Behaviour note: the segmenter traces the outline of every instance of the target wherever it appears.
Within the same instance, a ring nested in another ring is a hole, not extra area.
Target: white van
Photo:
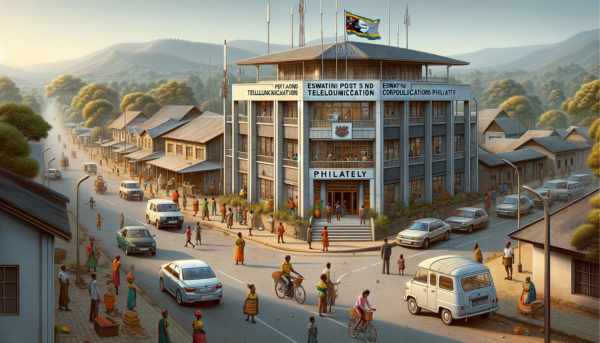
[[[441,256],[428,259],[420,263],[413,279],[406,283],[406,294],[404,298],[408,305],[409,312],[414,315],[418,315],[423,308],[435,313],[441,313],[441,318],[444,324],[450,325],[454,319],[463,319],[468,320],[469,317],[478,316],[486,318],[499,309],[498,297],[490,271],[486,266],[466,257],[458,256]]]
[[[182,215],[179,211],[176,204],[172,201],[159,199],[148,200],[146,212],[146,220],[148,224],[154,223],[157,229],[165,227],[176,227],[181,230],[184,220]]]

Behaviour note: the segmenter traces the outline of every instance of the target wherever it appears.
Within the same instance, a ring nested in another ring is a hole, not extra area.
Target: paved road
[[[251,243],[246,245],[246,266],[236,266],[233,261],[234,249],[234,237],[213,230],[205,230],[203,236],[204,246],[183,248],[185,238],[178,230],[157,230],[153,225],[147,226],[144,222],[146,201],[126,201],[118,198],[118,178],[99,172],[108,183],[108,194],[95,196],[93,189],[93,176],[82,184],[80,190],[80,223],[91,228],[89,233],[96,237],[103,252],[111,256],[121,254],[124,267],[135,264],[136,284],[160,307],[169,309],[171,318],[185,328],[190,328],[195,308],[204,312],[203,320],[209,341],[236,342],[300,342],[306,340],[308,317],[316,314],[318,300],[316,284],[326,262],[332,262],[332,278],[341,281],[339,297],[333,313],[317,320],[320,342],[353,342],[347,332],[348,310],[363,289],[371,289],[370,301],[378,310],[375,314],[374,323],[377,329],[379,342],[397,342],[402,340],[483,342],[496,340],[512,331],[510,322],[504,322],[497,317],[486,320],[475,318],[466,323],[461,321],[451,326],[445,326],[436,314],[426,313],[416,316],[410,315],[403,300],[405,283],[410,279],[417,264],[426,258],[449,254],[455,254],[472,257],[472,242],[479,242],[485,257],[502,250],[507,233],[516,229],[516,220],[493,217],[488,229],[470,234],[452,234],[450,241],[432,244],[429,250],[394,247],[393,253],[394,259],[402,252],[406,258],[407,272],[405,276],[381,275],[381,266],[378,252],[358,253],[349,255],[291,254],[294,268],[307,278],[303,286],[307,292],[307,300],[302,306],[290,299],[281,300],[275,297],[271,271],[278,269],[286,253]],[[157,273],[160,265],[174,260],[201,259],[211,266],[224,285],[223,301],[219,304],[207,303],[178,306],[174,298],[158,289]],[[124,251],[115,245],[120,213],[124,213],[126,226],[146,226],[156,237],[158,247],[157,256],[139,255],[125,256]],[[87,161],[80,153],[80,159],[70,159],[70,170],[63,172],[63,180],[50,182],[50,187],[71,198],[70,209],[75,210],[75,184],[84,174],[80,166]],[[245,323],[242,308],[247,291],[246,283],[255,283],[260,301],[260,313],[255,324]],[[53,122],[54,128],[47,143],[52,145],[52,156],[58,158],[62,149],[56,139],[59,123]],[[523,225],[542,216],[542,210],[536,209],[533,214],[522,217]],[[102,231],[95,230],[95,218],[99,212],[103,218]],[[92,195],[99,207],[93,210],[84,205]],[[52,119],[53,106],[49,106],[48,118]],[[525,341],[524,337],[513,337],[513,341]],[[565,204],[556,203],[553,210]],[[82,259],[85,248],[81,247]],[[528,340],[539,339],[539,335]],[[186,221],[185,226],[194,224]]]

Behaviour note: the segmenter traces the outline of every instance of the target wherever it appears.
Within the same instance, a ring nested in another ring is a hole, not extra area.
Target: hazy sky
[[[0,0],[0,64],[19,66],[76,58],[113,44],[124,42],[141,42],[164,38],[171,38],[214,43],[240,39],[267,40],[266,0],[95,0]],[[401,22],[400,45],[405,45],[405,31],[402,25],[403,14],[408,3],[411,15],[411,25],[409,29],[409,48],[444,55],[450,55],[475,51],[488,47],[503,47],[549,43],[563,40],[579,32],[599,27],[599,0],[505,0],[499,1],[477,0],[391,0],[392,45],[396,45],[396,22]],[[290,4],[294,7],[294,39],[296,47],[298,40],[298,0],[271,0],[271,43],[290,44]],[[343,9],[374,19],[380,18],[381,44],[388,44],[388,25],[387,0],[339,0],[338,31],[342,35]],[[306,27],[306,41],[320,38],[319,0],[307,0]],[[324,0],[324,36],[334,36],[335,0]]]

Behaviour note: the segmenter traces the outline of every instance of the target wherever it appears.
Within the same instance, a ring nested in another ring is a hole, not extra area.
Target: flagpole
[[[338,51],[337,53],[338,48],[337,35],[338,31],[337,27],[338,7],[338,0],[336,0],[335,20],[335,57],[336,61],[335,65],[335,69],[336,81],[338,78]]]
[[[346,73],[345,79],[348,80],[348,75],[347,56],[347,43],[348,39],[347,32],[347,19],[346,10],[344,10],[344,27],[345,49],[345,75]]]
[[[397,22],[397,57],[399,54],[399,22]]]
[[[270,52],[270,4],[268,1],[267,6],[267,16],[268,34],[268,46],[267,44],[268,51],[268,55]]]
[[[320,8],[321,34],[321,58],[322,62],[321,75],[321,80],[323,80],[324,72],[324,65],[323,52],[324,54],[323,45],[323,13],[322,0],[320,0]]]
[[[293,50],[293,4],[291,4],[291,47]]]
[[[392,52],[391,51],[390,43],[391,37],[391,27],[390,10],[390,0],[388,0],[388,53]]]

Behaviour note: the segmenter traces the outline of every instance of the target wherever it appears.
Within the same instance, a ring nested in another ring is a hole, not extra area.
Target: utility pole
[[[391,45],[390,47],[391,41],[391,23],[390,4],[390,0],[388,0],[388,53],[392,52],[391,51]]]
[[[410,17],[408,8],[408,4],[406,8],[406,13],[404,16],[404,23],[406,27],[406,49],[408,49],[408,29],[410,25]]]
[[[291,48],[292,50],[294,46],[293,41],[293,6],[291,3]]]
[[[305,0],[300,0],[299,7],[299,47],[304,47],[305,45],[305,24],[304,26],[305,21],[306,5]]]
[[[320,13],[321,33],[321,58],[322,62],[321,75],[321,80],[323,80],[324,72],[324,61],[323,56],[324,52],[323,47],[323,17],[322,0],[320,2]]]
[[[207,82],[208,90],[209,106],[209,110],[211,111],[215,110],[210,106],[213,106],[212,102],[211,91],[211,70],[210,72],[211,66],[211,55],[209,51],[209,58],[208,77],[208,84]]]
[[[338,30],[337,20],[338,14],[338,0],[336,0],[335,20],[335,61],[336,61],[335,65],[335,69],[336,81],[338,78],[338,46],[337,42]]]
[[[268,31],[267,29],[268,37],[268,45],[267,43],[268,52],[267,52],[269,55],[270,51],[270,4],[268,1],[267,6],[267,21]]]

